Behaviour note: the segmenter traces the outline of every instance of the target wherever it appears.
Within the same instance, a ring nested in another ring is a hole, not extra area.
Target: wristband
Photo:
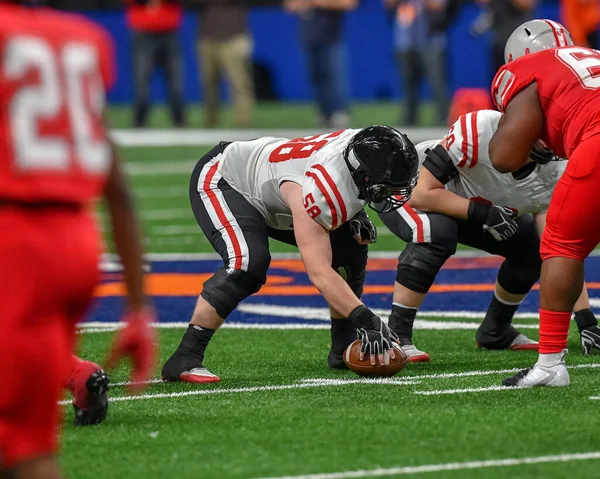
[[[469,203],[468,213],[467,217],[468,221],[471,221],[482,225],[486,222],[491,210],[492,210],[493,206],[492,204],[487,203],[477,200],[471,199]]]

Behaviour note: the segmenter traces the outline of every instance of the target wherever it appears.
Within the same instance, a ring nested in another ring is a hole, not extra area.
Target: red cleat
[[[100,366],[92,362],[73,357],[74,364],[67,385],[74,397],[73,406],[75,413],[74,426],[99,424],[107,417],[108,407],[108,400],[109,378]]]
[[[220,377],[212,373],[203,367],[195,368],[189,371],[185,371],[179,375],[180,381],[191,383],[197,383],[201,384],[206,383],[214,383],[222,381]]]

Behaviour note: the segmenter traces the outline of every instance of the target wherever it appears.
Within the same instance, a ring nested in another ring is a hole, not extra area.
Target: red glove
[[[129,387],[130,392],[135,393],[139,392],[147,387],[146,381],[150,379],[154,367],[157,350],[156,332],[153,327],[156,317],[155,311],[148,307],[139,311],[126,314],[124,321],[128,324],[118,332],[111,346],[106,362],[107,368],[112,369],[126,356],[131,359],[133,370],[131,377],[132,383]]]

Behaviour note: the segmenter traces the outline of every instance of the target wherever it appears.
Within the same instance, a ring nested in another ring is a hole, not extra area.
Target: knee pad
[[[514,294],[527,294],[535,283],[540,277],[542,261],[539,252],[536,251],[525,257],[521,256],[517,258],[506,259],[502,264],[499,270],[497,279],[500,286],[508,292]]]
[[[266,281],[266,269],[264,274],[259,277],[251,273],[240,270],[234,270],[229,274],[225,267],[221,267],[213,276],[204,283],[201,295],[210,305],[214,307],[220,317],[225,318],[234,310],[241,301],[259,291]]]
[[[417,293],[427,293],[433,283],[438,272],[445,262],[453,253],[454,249],[449,246],[426,243],[408,243],[399,257],[396,280],[401,285]]]

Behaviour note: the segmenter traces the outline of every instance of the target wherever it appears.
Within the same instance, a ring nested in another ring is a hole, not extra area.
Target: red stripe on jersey
[[[478,160],[478,139],[477,116],[477,111],[472,113],[471,120],[472,142],[472,156],[471,161],[468,168],[473,168],[477,164]]]
[[[467,135],[468,133],[467,128],[466,115],[462,115],[460,118],[460,123],[461,133],[463,137],[462,145],[461,150],[463,152],[463,156],[457,166],[461,168],[465,166],[468,156],[468,140]]]
[[[336,228],[338,224],[337,212],[335,206],[331,197],[329,193],[320,179],[314,172],[306,171],[306,176],[313,178],[317,187],[321,192],[325,199],[330,209],[332,218],[332,229]]]
[[[563,41],[562,40],[562,36],[556,25],[554,25],[552,21],[544,20],[550,27],[552,30],[557,46],[564,46],[565,42]]]
[[[417,230],[417,242],[422,243],[424,242],[424,229],[422,220],[418,214],[407,204],[404,205],[405,210],[414,221],[415,221]]]
[[[341,217],[341,225],[347,221],[347,212],[345,204],[342,196],[337,186],[327,171],[321,164],[316,164],[312,167],[316,169],[321,173],[334,194],[337,200],[340,207]]]
[[[219,162],[217,162],[212,166],[211,166],[204,181],[203,189],[210,201],[216,213],[219,220],[227,232],[231,241],[234,250],[235,258],[234,268],[237,270],[241,270],[242,266],[242,256],[240,244],[233,227],[227,218],[223,209],[223,208],[211,187],[211,183],[218,169]]]
[[[505,107],[505,99],[515,80],[514,74],[508,81],[502,93],[501,94],[501,103],[502,107],[501,111],[504,111]]]

